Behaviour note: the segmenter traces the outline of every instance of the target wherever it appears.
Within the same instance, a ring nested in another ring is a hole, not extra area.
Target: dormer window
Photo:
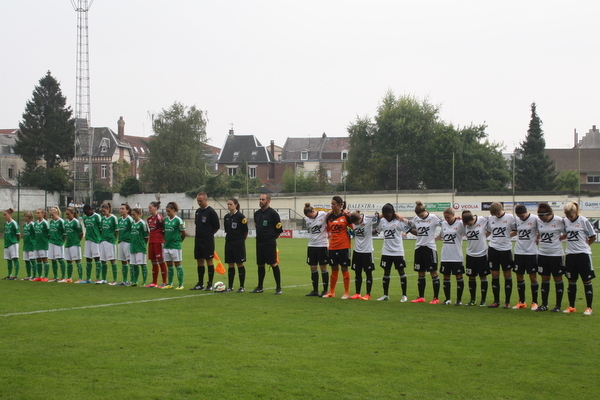
[[[348,158],[348,151],[346,150],[342,150],[341,155],[341,159],[343,160],[347,160]]]
[[[110,147],[110,142],[108,138],[103,138],[100,144],[100,150],[102,153],[106,153],[107,152],[109,147]]]
[[[308,151],[301,151],[301,160],[308,160]]]

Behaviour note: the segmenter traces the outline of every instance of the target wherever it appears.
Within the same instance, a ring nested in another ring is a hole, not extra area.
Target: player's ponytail
[[[314,207],[312,207],[310,203],[306,202],[303,211],[305,216],[307,216],[314,211]]]
[[[418,215],[427,210],[422,202],[423,201],[417,200],[415,203],[415,209],[414,211],[416,215]]]

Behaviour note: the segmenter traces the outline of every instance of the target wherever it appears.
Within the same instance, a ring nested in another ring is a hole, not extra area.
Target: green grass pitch
[[[582,285],[578,290],[577,314],[536,313],[529,310],[512,310],[401,303],[398,274],[393,272],[389,302],[340,300],[342,281],[338,282],[338,298],[324,299],[304,296],[311,290],[309,269],[305,262],[307,240],[279,239],[284,295],[274,297],[272,273],[267,270],[266,288],[263,294],[214,293],[189,291],[196,279],[192,237],[184,241],[185,291],[0,280],[0,399],[438,399],[600,399],[600,310],[589,318],[581,316],[585,306]],[[405,241],[409,297],[416,297],[416,276],[412,270],[413,241]],[[247,290],[256,286],[254,239],[248,239]],[[381,268],[376,270],[373,297],[381,296]],[[222,253],[224,239],[217,239],[217,250]],[[376,240],[376,264],[382,241]],[[431,297],[431,281],[428,276],[426,294]],[[593,244],[595,254],[600,254],[598,245]],[[469,299],[467,286],[462,300]],[[7,272],[2,261],[2,277]],[[513,302],[518,298],[515,285]],[[225,275],[217,279],[227,282]]]

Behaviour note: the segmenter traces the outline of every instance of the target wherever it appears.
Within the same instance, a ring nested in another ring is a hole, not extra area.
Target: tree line
[[[411,95],[398,96],[390,90],[381,98],[375,117],[358,117],[346,127],[351,141],[345,168],[345,181],[338,188],[330,184],[323,166],[313,173],[288,169],[283,173],[282,192],[304,192],[334,190],[370,191],[377,190],[454,189],[461,192],[510,190],[513,180],[518,191],[576,190],[579,178],[576,170],[557,174],[553,163],[545,153],[545,141],[536,103],[531,104],[531,119],[526,136],[509,160],[503,156],[504,144],[489,141],[485,125],[454,126],[440,119],[440,106]],[[228,177],[226,170],[217,175],[208,172],[205,151],[208,140],[206,129],[208,119],[205,111],[176,102],[153,117],[152,125],[154,133],[147,142],[149,157],[142,167],[142,182],[127,174],[130,167],[126,161],[113,163],[113,186],[109,188],[94,176],[95,187],[100,191],[118,192],[125,196],[143,192],[188,192],[192,195],[201,190],[218,197],[257,192],[262,185],[259,179],[251,178],[244,173]],[[21,177],[22,184],[44,188],[50,191],[69,191],[72,186],[70,174],[61,164],[72,159],[74,152],[75,121],[71,107],[67,106],[58,81],[48,72],[39,81],[25,107],[14,151],[23,158],[27,166]],[[239,171],[246,171],[243,160]]]

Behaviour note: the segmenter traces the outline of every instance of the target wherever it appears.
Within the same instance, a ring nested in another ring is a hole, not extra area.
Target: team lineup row
[[[416,202],[415,215],[410,221],[397,214],[389,203],[382,208],[382,215],[366,216],[357,211],[352,213],[346,212],[343,200],[336,195],[331,202],[332,211],[328,213],[315,211],[308,202],[304,210],[310,234],[309,257],[313,279],[313,291],[308,296],[335,297],[335,287],[340,266],[344,280],[344,298],[357,299],[370,299],[373,265],[373,248],[372,235],[374,231],[383,233],[384,240],[380,266],[384,269],[383,284],[384,295],[377,300],[387,300],[392,266],[399,271],[403,301],[407,301],[404,253],[401,234],[409,232],[416,236],[414,270],[418,272],[418,298],[411,301],[415,303],[425,302],[426,272],[430,272],[433,289],[433,298],[429,304],[439,304],[440,279],[437,268],[436,240],[443,240],[440,271],[443,276],[444,304],[451,304],[451,276],[455,274],[457,286],[455,305],[461,305],[464,287],[463,274],[467,274],[470,297],[469,306],[476,306],[477,276],[481,284],[481,299],[478,305],[493,308],[500,308],[500,271],[504,276],[505,300],[503,307],[509,309],[513,286],[511,273],[516,272],[519,301],[513,309],[527,308],[526,301],[525,275],[529,275],[531,286],[531,310],[547,312],[551,277],[554,278],[557,303],[551,311],[560,312],[564,288],[562,276],[566,275],[569,282],[568,291],[569,307],[563,311],[569,313],[576,312],[575,305],[578,278],[581,276],[584,285],[587,305],[584,315],[592,315],[593,286],[591,281],[595,276],[591,260],[591,245],[595,239],[595,232],[588,220],[580,215],[577,203],[569,203],[564,207],[565,218],[555,216],[551,207],[546,202],[538,205],[537,216],[529,213],[524,205],[515,206],[516,217],[504,211],[501,203],[492,203],[489,217],[477,216],[468,211],[463,211],[459,219],[452,208],[445,209],[442,219],[428,212],[421,202]],[[328,291],[326,263],[317,254],[328,248],[332,274]],[[350,239],[344,234],[351,226],[355,235],[352,264],[349,259]],[[356,294],[349,296],[350,277],[348,271],[349,264],[355,272]],[[486,305],[488,286],[487,276],[492,273],[493,304]],[[324,292],[318,294],[318,264],[322,271]],[[463,237],[467,240],[466,263],[463,264],[462,243]],[[361,295],[363,271],[366,276],[366,295]],[[538,305],[539,284],[537,280],[538,273],[541,277],[541,304]],[[566,241],[566,258],[563,253],[562,241]],[[512,239],[514,235],[516,239],[513,258]]]
[[[307,296],[333,298],[341,268],[344,287],[343,299],[370,299],[373,280],[373,232],[381,232],[384,239],[380,265],[383,269],[383,296],[377,300],[388,300],[392,266],[399,271],[403,302],[408,301],[402,234],[409,232],[416,236],[414,270],[418,272],[418,297],[411,302],[425,302],[426,272],[430,272],[433,289],[431,304],[439,303],[440,281],[437,268],[438,262],[435,240],[443,240],[440,271],[443,276],[444,304],[451,304],[451,276],[455,275],[457,288],[455,305],[461,305],[464,288],[463,274],[467,274],[470,299],[467,305],[487,306],[488,274],[492,274],[492,291],[494,300],[488,307],[500,307],[500,270],[504,277],[505,299],[504,308],[510,308],[513,270],[517,278],[518,302],[513,308],[526,308],[525,275],[529,275],[531,291],[531,310],[547,311],[551,277],[555,284],[556,304],[552,311],[560,312],[564,288],[562,275],[567,275],[569,306],[564,312],[574,312],[578,277],[581,276],[585,289],[587,306],[584,315],[592,315],[594,269],[591,262],[591,244],[595,239],[595,232],[587,219],[580,215],[577,202],[565,205],[565,218],[555,216],[548,203],[539,203],[536,217],[522,205],[515,207],[515,216],[504,212],[501,203],[492,203],[489,217],[477,216],[466,210],[457,218],[451,208],[444,210],[443,220],[427,211],[421,202],[416,202],[415,217],[407,219],[397,214],[391,204],[384,205],[381,215],[366,216],[357,211],[349,213],[341,197],[334,196],[330,212],[316,211],[307,202],[304,212],[310,236],[307,255],[313,289]],[[184,289],[181,242],[185,239],[185,222],[177,216],[178,206],[172,202],[166,205],[167,219],[158,213],[160,202],[151,202],[148,208],[149,215],[147,222],[141,218],[142,210],[122,204],[119,218],[111,214],[111,203],[101,205],[101,217],[88,205],[84,206],[85,248],[86,270],[82,268],[81,243],[83,230],[74,207],[66,208],[66,220],[61,220],[59,208],[50,209],[50,221],[45,220],[45,210],[37,209],[35,222],[31,212],[25,213],[23,258],[27,269],[27,280],[73,282],[73,262],[77,267],[78,283],[92,283],[92,263],[96,266],[96,284],[107,283],[108,262],[112,267],[113,286],[117,284],[117,259],[122,262],[122,282],[117,285],[137,287],[141,271],[143,286],[172,289],[175,273],[178,278],[177,290]],[[270,195],[262,194],[259,200],[260,209],[255,212],[258,285],[252,292],[263,293],[266,263],[271,265],[276,285],[275,295],[282,293],[276,240],[283,230],[279,216],[270,206]],[[194,257],[197,261],[198,283],[190,290],[213,290],[214,268],[214,235],[220,228],[220,222],[205,193],[198,193],[195,220],[196,229]],[[236,199],[228,199],[228,214],[224,217],[225,243],[225,262],[228,266],[228,284],[223,290],[232,292],[237,268],[240,284],[237,292],[245,292],[245,241],[248,235],[248,225]],[[5,211],[5,254],[9,273],[5,280],[18,277],[20,230],[9,209]],[[350,276],[348,267],[355,271],[355,294],[350,296]],[[152,281],[146,285],[148,275],[146,256],[152,262]],[[467,240],[466,263],[463,264],[462,243],[463,237]],[[538,272],[541,277],[541,302],[538,306]],[[481,284],[481,300],[476,302],[478,276]],[[48,279],[50,259],[55,279]],[[560,241],[566,241],[566,259]],[[365,292],[362,296],[363,271],[365,275]],[[322,275],[322,291],[319,290],[319,275]],[[351,236],[355,237],[351,259]],[[516,238],[513,259],[512,236]],[[157,284],[160,273],[162,285]]]

